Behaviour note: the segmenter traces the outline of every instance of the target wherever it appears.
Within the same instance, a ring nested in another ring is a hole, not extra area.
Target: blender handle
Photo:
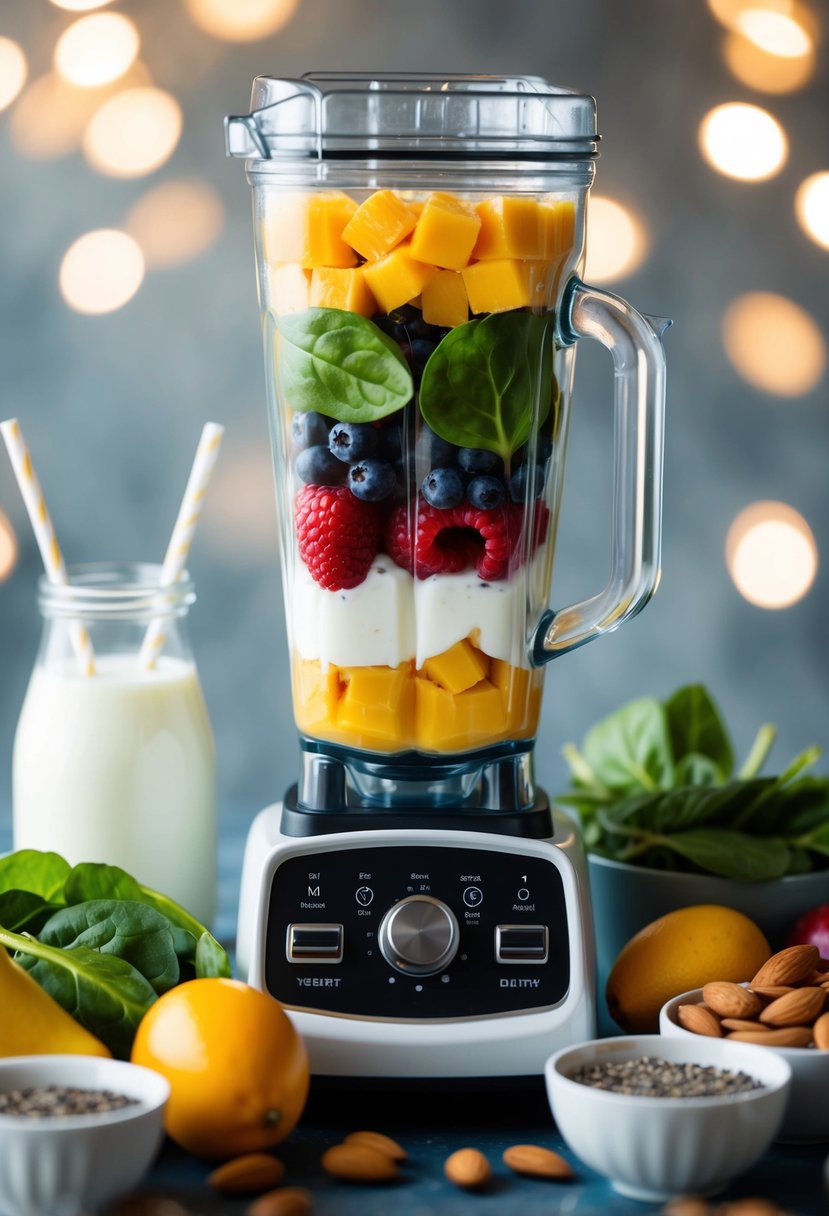
[[[612,630],[642,609],[655,591],[660,577],[660,557],[665,386],[665,362],[661,339],[671,321],[643,316],[617,295],[586,285],[574,276],[564,288],[559,319],[558,343],[568,346],[581,337],[595,338],[610,351],[614,366],[614,472],[610,578],[601,593],[559,610],[548,609],[542,616],[530,642],[532,661],[537,667]]]

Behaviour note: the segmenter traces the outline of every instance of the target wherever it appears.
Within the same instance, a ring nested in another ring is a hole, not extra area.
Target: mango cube
[[[382,309],[387,313],[418,296],[425,285],[436,272],[434,267],[413,258],[408,244],[401,244],[377,262],[366,264],[363,269],[369,288]]]
[[[315,194],[290,194],[270,202],[266,215],[264,233],[264,246],[266,259],[272,263],[297,263],[306,268],[326,266],[341,267],[357,266],[358,256],[342,236],[343,230],[357,209],[357,205],[345,193],[333,191]]]
[[[310,305],[310,286],[311,272],[297,264],[289,263],[268,268],[269,304],[280,315],[303,311]]]
[[[376,311],[376,302],[365,280],[363,267],[351,268],[319,267],[313,270],[310,287],[310,305],[344,310],[370,318]]]
[[[498,312],[524,307],[532,303],[531,276],[531,262],[514,259],[496,259],[478,262],[460,271],[468,294],[470,308],[473,313]]]
[[[493,659],[491,663],[490,679],[502,695],[506,716],[506,728],[509,739],[532,738],[536,735],[540,713],[542,673],[512,666],[506,661]]]
[[[413,230],[417,221],[417,215],[391,190],[381,190],[375,192],[359,206],[343,231],[343,238],[366,259],[375,260],[386,254]]]
[[[575,206],[573,202],[562,201],[549,204],[541,204],[538,209],[541,237],[540,256],[547,259],[560,259],[573,249],[575,234]]]
[[[313,735],[327,735],[336,721],[337,707],[341,690],[338,669],[332,664],[324,671],[319,661],[298,659],[293,662],[293,700],[295,721],[300,730]]]
[[[476,260],[509,258],[530,259],[541,257],[543,250],[539,206],[535,199],[518,196],[500,196],[485,200],[477,205],[476,210],[481,220],[481,227],[472,255]]]
[[[411,241],[411,255],[418,260],[446,269],[458,270],[467,265],[481,227],[481,221],[472,204],[452,195],[438,192],[429,196],[418,219]]]
[[[488,675],[489,658],[470,644],[469,640],[463,639],[447,650],[426,660],[424,664],[425,673],[432,680],[438,683],[450,693],[458,694],[473,686]]]
[[[469,306],[466,288],[460,272],[449,270],[438,270],[424,287],[421,300],[424,322],[442,327],[454,327],[464,323],[468,320]]]
[[[411,666],[408,662],[395,668],[383,667],[353,667],[340,669],[340,679],[345,684],[337,715],[338,734],[356,746],[389,748],[400,750],[411,744],[414,695]]]
[[[415,681],[415,733],[417,746],[436,752],[469,750],[505,738],[506,718],[501,692],[489,681],[483,680],[473,687],[457,695],[453,695],[428,679],[417,677]]]

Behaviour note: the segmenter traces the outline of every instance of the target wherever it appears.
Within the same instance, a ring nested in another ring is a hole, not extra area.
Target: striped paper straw
[[[54,585],[68,585],[67,572],[51,519],[47,509],[44,496],[33,466],[30,454],[17,419],[13,418],[0,423],[0,428],[43,561],[47,578]],[[88,676],[93,675],[95,671],[94,653],[87,628],[78,620],[70,619],[69,626],[70,639],[83,673]]]
[[[206,423],[203,429],[183,498],[166,553],[160,577],[160,586],[164,587],[175,583],[184,571],[195,531],[202,509],[206,490],[216,462],[225,427],[212,423]],[[148,669],[154,666],[166,640],[164,618],[156,618],[149,626],[140,650],[139,661],[141,668]]]

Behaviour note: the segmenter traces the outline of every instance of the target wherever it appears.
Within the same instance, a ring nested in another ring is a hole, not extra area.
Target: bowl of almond
[[[777,1137],[783,1141],[815,1142],[829,1139],[829,1108],[824,1097],[829,1089],[829,960],[821,959],[816,945],[794,945],[772,956],[750,981],[740,984],[718,980],[671,998],[660,1011],[660,1032],[663,1036],[687,1038],[706,1037],[764,1047],[784,1057],[792,1069],[792,1084],[785,1115]]]

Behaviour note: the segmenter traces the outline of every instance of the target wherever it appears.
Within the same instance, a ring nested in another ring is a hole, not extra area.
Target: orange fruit
[[[166,1077],[172,1089],[165,1113],[165,1128],[172,1139],[191,1153],[208,1158],[227,1158],[267,1149],[284,1139],[295,1126],[304,1108],[309,1086],[309,1070],[305,1045],[278,1001],[271,996],[241,982],[222,978],[195,979],[169,990],[152,1005],[140,1023],[131,1054],[132,1062],[154,1069]]]
[[[606,996],[611,1017],[628,1033],[652,1033],[658,1030],[659,1010],[665,1002],[682,993],[716,980],[739,982],[750,981],[772,952],[768,942],[756,924],[743,914],[731,908],[717,905],[695,905],[675,910],[646,926],[625,945],[615,962],[607,981]]]

